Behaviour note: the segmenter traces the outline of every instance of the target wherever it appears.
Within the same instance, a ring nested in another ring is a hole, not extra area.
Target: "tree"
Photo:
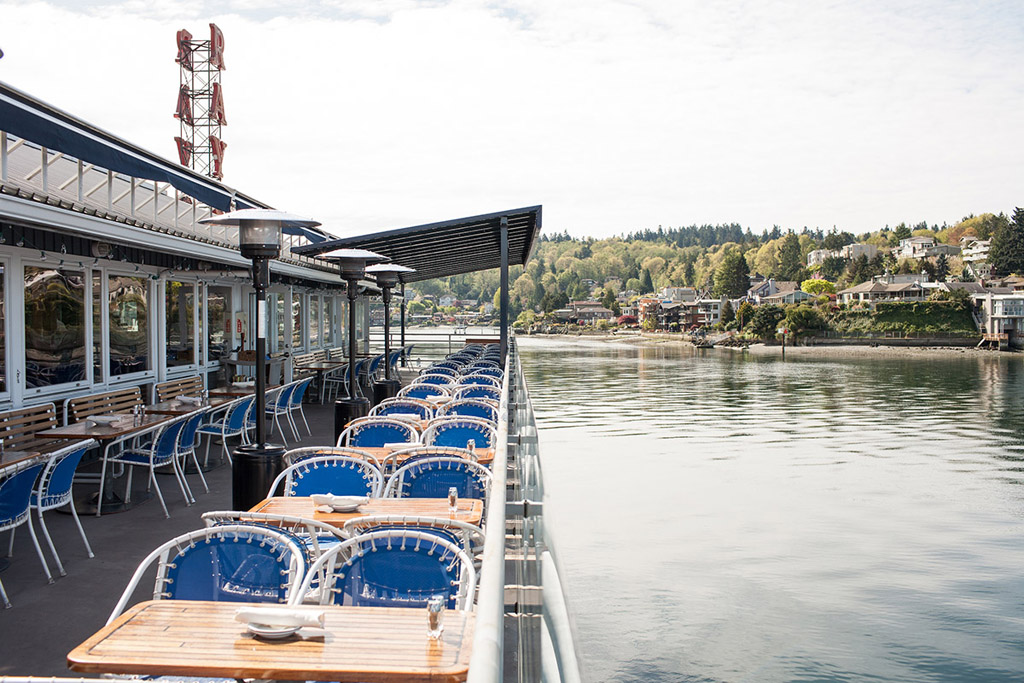
[[[795,233],[790,232],[783,238],[779,247],[779,263],[777,275],[779,279],[786,280],[796,280],[800,271],[803,269],[803,265],[799,239]]]
[[[830,256],[824,259],[818,272],[824,278],[836,280],[842,273],[846,266],[846,260],[840,257]]]
[[[1024,273],[1024,209],[1017,207],[1014,212],[1012,221],[998,227],[992,238],[988,259],[991,266],[993,275],[1004,276],[1013,273]]]
[[[820,294],[825,293],[834,294],[836,290],[834,284],[828,280],[818,279],[810,279],[802,281],[801,285],[801,290],[806,293],[811,294]]]
[[[787,311],[785,316],[786,326],[795,337],[804,336],[811,332],[820,330],[825,327],[825,322],[818,310],[808,305],[804,305],[794,306]]]
[[[720,321],[723,325],[729,323],[735,320],[735,312],[730,301],[726,300],[721,308],[720,315]]]
[[[748,266],[746,260],[738,249],[732,249],[724,258],[715,272],[713,293],[717,296],[739,297],[746,293],[750,286],[748,271]]]
[[[771,304],[765,304],[757,307],[746,328],[748,330],[758,337],[766,339],[774,338],[778,324],[785,316],[784,310],[779,306]]]
[[[743,301],[738,308],[737,313],[738,325],[738,329],[742,329],[745,324],[750,321],[756,308],[748,301]]]
[[[616,301],[616,297],[615,292],[613,292],[611,288],[606,288],[602,297],[601,302],[602,306],[611,310],[613,305]]]
[[[644,294],[647,293],[651,293],[654,291],[654,287],[651,274],[647,268],[643,268],[642,271],[640,281],[640,293]]]

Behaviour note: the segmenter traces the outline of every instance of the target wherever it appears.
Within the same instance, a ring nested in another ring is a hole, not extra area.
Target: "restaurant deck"
[[[167,519],[155,497],[124,513],[80,516],[96,557],[89,559],[71,516],[58,512],[46,513],[47,524],[68,575],[56,578],[53,585],[47,584],[26,527],[17,529],[11,563],[1,576],[14,607],[0,612],[0,673],[7,675],[79,676],[66,668],[65,658],[68,652],[102,627],[140,561],[160,543],[180,534],[205,526],[200,516],[207,511],[232,509],[231,469],[225,464],[205,474],[211,492],[204,493],[196,475],[189,475],[197,503],[188,508],[170,477],[160,477],[171,518]],[[334,405],[311,403],[304,406],[313,436],[306,435],[300,421],[301,444],[295,444],[289,437],[289,447],[334,444]],[[7,534],[3,535],[0,556],[6,556]],[[405,375],[415,374],[415,370],[405,369]],[[220,453],[213,447],[211,459]],[[47,558],[53,572],[53,561]]]

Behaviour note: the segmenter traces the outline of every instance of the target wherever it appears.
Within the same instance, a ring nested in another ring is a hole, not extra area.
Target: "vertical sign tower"
[[[175,137],[180,163],[201,173],[219,180],[223,179],[223,164],[226,145],[222,140],[221,127],[227,124],[220,76],[225,67],[224,60],[224,35],[217,25],[210,23],[210,40],[197,40],[185,29],[177,31],[177,44],[178,50],[176,60],[180,66],[180,82],[175,117],[180,121],[180,135]]]

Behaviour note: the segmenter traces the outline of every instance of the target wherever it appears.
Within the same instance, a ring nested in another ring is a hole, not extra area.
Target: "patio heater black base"
[[[381,403],[384,399],[395,397],[401,388],[401,383],[397,380],[381,380],[374,383],[373,388],[373,399],[374,405]]]
[[[232,505],[234,510],[245,511],[250,509],[268,496],[270,487],[277,475],[283,471],[285,449],[279,445],[267,444],[260,446],[255,444],[241,445],[233,451],[232,492]]]
[[[370,401],[362,396],[358,398],[351,398],[341,399],[335,402],[334,431],[335,442],[350,420],[368,415],[371,407]]]

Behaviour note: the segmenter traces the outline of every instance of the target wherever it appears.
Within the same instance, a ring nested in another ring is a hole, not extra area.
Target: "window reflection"
[[[335,332],[333,328],[333,309],[334,297],[324,297],[323,302],[323,345],[329,347],[336,343],[334,339]]]
[[[150,368],[148,315],[149,278],[119,275],[108,275],[109,340],[110,346],[110,376],[146,371]]]
[[[103,276],[100,271],[93,271],[92,281],[93,285],[92,304],[92,329],[93,363],[94,374],[93,381],[97,383],[103,382],[106,371],[106,365],[102,349],[102,317],[103,305],[102,288]]]
[[[210,286],[208,290],[207,305],[209,344],[209,360],[215,361],[228,357],[231,350],[231,291],[230,287]]]
[[[6,328],[5,324],[6,320],[5,297],[4,297],[6,285],[6,267],[0,263],[0,391],[7,391],[6,380]]]
[[[288,319],[286,309],[286,299],[285,295],[278,294],[274,296],[274,307],[271,309],[274,316],[274,320],[273,327],[276,332],[275,344],[271,346],[272,350],[276,352],[283,352],[286,341],[286,327]]]
[[[296,350],[301,349],[303,345],[302,340],[302,332],[303,328],[302,317],[302,295],[296,292],[292,297],[292,339],[291,343],[292,349]]]
[[[195,364],[194,315],[195,286],[190,282],[167,281],[165,295],[166,328],[165,329],[168,367]]]
[[[312,348],[320,345],[320,336],[319,332],[320,318],[319,312],[320,310],[320,298],[317,296],[311,296],[309,300],[309,314],[308,318],[309,324],[309,329],[308,333],[309,339],[309,346]]]
[[[25,266],[24,274],[26,386],[30,388],[51,386],[85,379],[85,280],[82,272]]]

